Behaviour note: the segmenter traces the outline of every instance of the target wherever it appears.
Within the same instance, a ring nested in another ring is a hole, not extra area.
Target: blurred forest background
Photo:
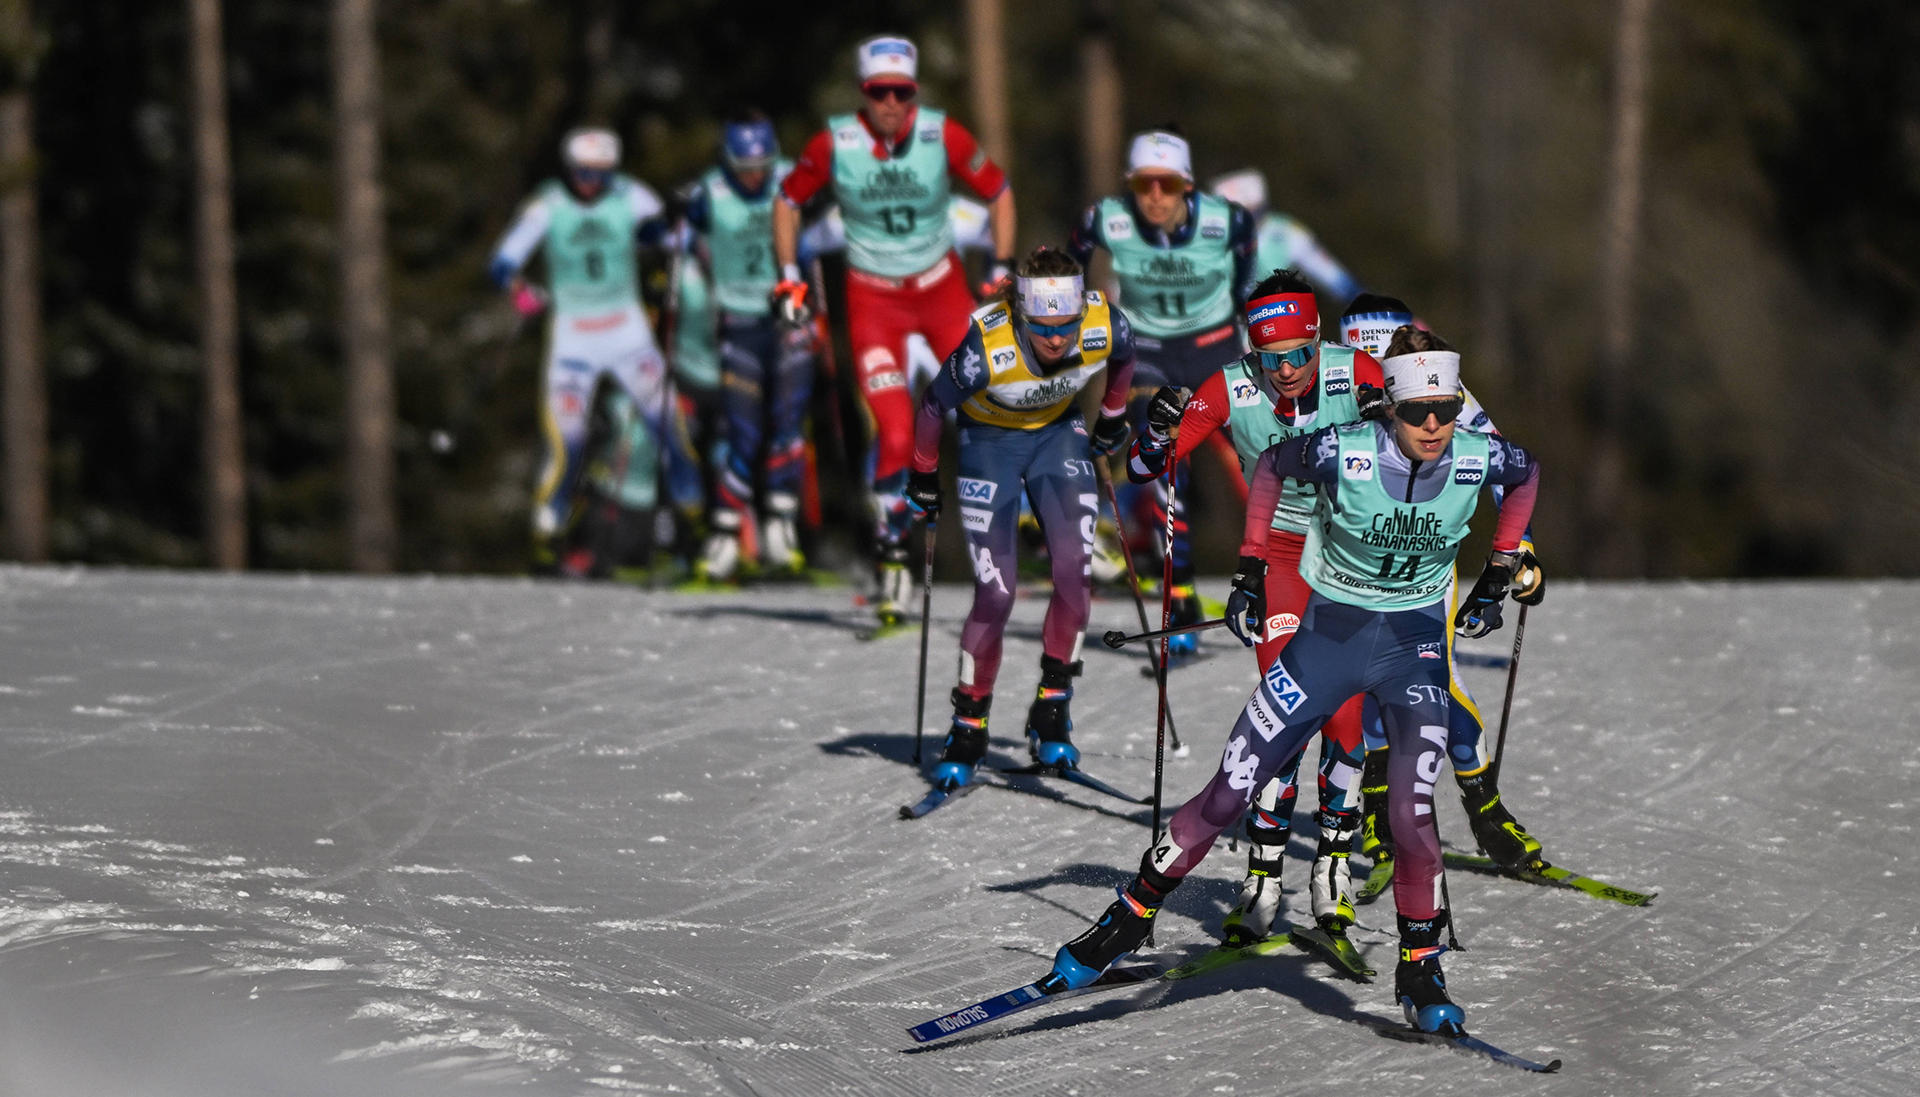
[[[1091,114],[1114,108],[1125,131],[1176,119],[1191,137],[1202,177],[1251,164],[1267,172],[1275,207],[1301,218],[1369,289],[1400,296],[1465,352],[1468,381],[1506,433],[1540,453],[1547,475],[1535,531],[1555,575],[1920,575],[1920,499],[1910,461],[1920,439],[1920,6],[1901,0],[1075,0],[1008,8],[1004,32],[1009,162],[1025,246],[1058,240],[1091,195],[1119,187],[1120,155]],[[559,136],[582,121],[610,123],[628,140],[628,170],[667,193],[710,163],[721,117],[748,104],[768,109],[793,153],[829,111],[856,105],[850,46],[868,33],[899,30],[921,42],[924,97],[977,128],[970,4],[875,0],[786,6],[699,0],[228,0],[221,16],[231,154],[246,565],[285,569],[524,571],[536,441],[536,334],[520,332],[497,385],[476,384],[500,360],[514,320],[484,279],[487,254],[523,196],[556,168]],[[47,447],[45,535],[21,540],[22,502],[8,498],[15,557],[188,566],[237,562],[208,541],[190,12],[214,0],[0,0],[7,101],[31,104],[31,149],[0,136],[0,190],[37,199]],[[394,402],[392,509],[398,524],[384,550],[360,551],[349,519],[348,340],[343,337],[337,47],[345,8],[375,17],[378,144]],[[33,472],[19,444],[34,428],[30,393],[6,413],[10,497]],[[1225,544],[1239,520],[1224,504],[1207,542]],[[0,308],[1,340],[23,330],[17,309]],[[456,437],[449,454],[427,444],[436,428]],[[1645,122],[1623,153],[1621,125]]]

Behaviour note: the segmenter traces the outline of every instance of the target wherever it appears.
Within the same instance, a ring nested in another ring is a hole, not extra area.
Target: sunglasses
[[[1183,196],[1189,188],[1188,183],[1180,177],[1156,174],[1136,176],[1129,180],[1129,186],[1135,194],[1143,197],[1156,191],[1168,196]]]
[[[1411,426],[1423,426],[1431,415],[1442,425],[1454,422],[1462,410],[1464,402],[1463,398],[1454,397],[1440,400],[1427,400],[1402,402],[1395,405],[1394,412],[1401,421]]]
[[[1083,318],[1077,317],[1066,323],[1050,325],[1037,323],[1029,319],[1025,320],[1026,327],[1034,335],[1044,337],[1062,337],[1074,335],[1081,326]]]
[[[876,102],[884,102],[890,99],[902,103],[910,102],[917,97],[917,88],[909,85],[891,84],[877,84],[864,87],[863,93],[867,99]]]
[[[1311,359],[1315,350],[1315,345],[1311,343],[1286,352],[1274,352],[1260,351],[1261,366],[1269,372],[1277,372],[1284,365],[1296,370],[1303,368]]]

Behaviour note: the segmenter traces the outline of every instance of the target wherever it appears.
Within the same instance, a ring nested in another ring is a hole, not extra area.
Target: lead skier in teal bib
[[[536,565],[552,565],[557,557],[557,541],[567,525],[587,442],[590,407],[599,378],[607,374],[624,387],[657,439],[665,437],[664,361],[639,295],[635,251],[643,226],[663,227],[661,199],[646,184],[619,172],[620,140],[609,130],[589,127],[571,132],[562,143],[566,180],[548,180],[526,203],[494,252],[489,272],[523,316],[537,315],[548,303],[520,274],[536,249],[544,249],[551,300],[541,425],[546,456],[535,492],[533,514]]]
[[[1312,590],[1298,630],[1266,673],[1230,732],[1220,767],[1204,789],[1177,811],[1161,840],[1144,854],[1139,871],[1094,927],[1059,950],[1049,980],[1059,988],[1087,986],[1117,959],[1141,945],[1167,896],[1241,816],[1253,795],[1350,696],[1365,693],[1376,701],[1392,747],[1390,818],[1399,849],[1393,881],[1401,936],[1395,995],[1416,1029],[1448,1036],[1464,1035],[1464,1011],[1449,998],[1439,962],[1448,912],[1442,905],[1442,856],[1433,822],[1433,788],[1446,761],[1448,705],[1447,632],[1504,600],[1513,588],[1520,544],[1537,496],[1539,472],[1531,453],[1501,438],[1454,430],[1463,401],[1458,355],[1435,337],[1409,327],[1398,332],[1382,367],[1392,411],[1390,423],[1354,422],[1282,441],[1262,453],[1252,483],[1242,549],[1243,565],[1227,610],[1251,631],[1265,619],[1265,575],[1260,557],[1287,479],[1320,487],[1300,570]],[[1504,486],[1489,563],[1457,614],[1449,613],[1454,561],[1483,487]]]

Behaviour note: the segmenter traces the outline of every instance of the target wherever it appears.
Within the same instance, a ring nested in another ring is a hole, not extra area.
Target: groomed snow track
[[[1564,1075],[1542,1080],[1438,1049],[1383,1040],[1359,1020],[1394,1017],[1389,978],[1359,987],[1291,954],[1150,991],[1062,1004],[949,1047],[913,1048],[902,1027],[1028,980],[1106,904],[1145,846],[1147,812],[1058,781],[985,789],[918,822],[894,817],[925,788],[910,763],[914,637],[862,644],[845,590],[698,596],[523,581],[310,578],[8,568],[0,576],[0,1094],[787,1094],[1404,1093],[1911,1094],[1919,1061],[1920,927],[1912,828],[1920,813],[1920,584],[1892,583],[1556,585],[1532,618],[1506,766],[1507,800],[1560,864],[1661,896],[1645,910],[1456,871],[1450,878],[1464,944],[1447,969],[1475,1033],[1527,1057],[1565,1059]],[[1088,771],[1144,794],[1152,780],[1152,683],[1090,638],[1074,716]],[[1170,803],[1202,785],[1254,674],[1238,650],[1176,673],[1172,703],[1194,756],[1167,765]],[[1217,931],[1243,862],[1222,845],[1160,917],[1160,963],[1195,956]],[[997,759],[1018,764],[1043,601],[1018,606],[993,723]],[[938,591],[927,749],[937,751],[965,590]],[[1364,909],[1355,941],[1390,973],[1393,913],[1386,902]],[[1484,704],[1497,709],[1502,672],[1482,664],[1467,671]],[[1130,604],[1104,601],[1089,631],[1134,626]],[[1447,798],[1442,834],[1471,849],[1457,801]],[[1485,664],[1511,641],[1505,631],[1470,648]]]

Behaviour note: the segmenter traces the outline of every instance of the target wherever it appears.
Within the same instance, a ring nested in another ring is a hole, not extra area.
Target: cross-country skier
[[[973,313],[969,330],[921,399],[907,497],[913,510],[929,515],[940,509],[942,492],[937,466],[945,414],[959,410],[959,510],[975,575],[974,602],[961,636],[959,681],[952,693],[953,722],[933,778],[937,788],[954,789],[969,782],[988,745],[987,722],[1017,580],[1017,523],[1022,495],[1031,500],[1047,539],[1054,587],[1043,627],[1040,686],[1027,717],[1026,734],[1036,763],[1066,769],[1077,768],[1080,754],[1071,742],[1069,706],[1089,612],[1089,566],[1100,489],[1092,463],[1124,447],[1128,434],[1126,403],[1133,369],[1133,340],[1126,319],[1097,292],[1086,291],[1082,267],[1065,252],[1041,246],[1021,262],[1010,287],[998,299]],[[1107,375],[1098,420],[1090,436],[1075,397],[1103,368]]]
[[[1129,478],[1144,483],[1161,476],[1169,459],[1183,458],[1219,429],[1227,430],[1249,484],[1261,455],[1273,444],[1320,429],[1356,422],[1371,409],[1384,413],[1384,382],[1378,362],[1368,352],[1320,340],[1319,314],[1312,287],[1294,270],[1276,270],[1255,287],[1247,305],[1247,330],[1255,351],[1207,379],[1191,398],[1177,388],[1161,388],[1148,408],[1146,429],[1134,445],[1129,463]],[[1362,763],[1362,699],[1356,695],[1337,710],[1324,727],[1319,787],[1319,846],[1311,876],[1312,911],[1320,930],[1341,941],[1354,916],[1348,883],[1348,857],[1359,816],[1358,787]],[[1232,947],[1267,937],[1281,904],[1281,874],[1290,831],[1300,755],[1295,756],[1259,790],[1247,819],[1250,859],[1238,902],[1226,918],[1225,940]],[[1248,636],[1263,675],[1298,628],[1311,592],[1299,569],[1319,489],[1314,483],[1288,480],[1259,553],[1265,569],[1265,625]]]
[[[1210,192],[1244,207],[1256,219],[1257,245],[1254,270],[1295,269],[1334,301],[1347,302],[1360,292],[1360,284],[1325,248],[1307,227],[1289,215],[1270,209],[1266,178],[1260,170],[1248,168],[1218,176],[1208,186]]]
[[[897,36],[877,36],[861,42],[855,52],[865,107],[856,114],[835,116],[808,144],[782,186],[773,216],[774,247],[782,275],[775,289],[776,307],[795,315],[807,308],[807,285],[797,261],[801,207],[829,186],[845,221],[849,247],[846,301],[856,376],[874,437],[872,477],[880,548],[876,614],[884,624],[900,623],[910,582],[904,540],[911,524],[903,493],[914,431],[914,411],[906,374],[908,333],[919,331],[943,360],[961,340],[976,303],[955,250],[948,215],[949,177],[958,178],[990,205],[996,256],[988,281],[1003,281],[1012,263],[1015,232],[1014,197],[1004,174],[970,133],[939,110],[917,105],[917,51],[912,42]]]
[[[1451,634],[1447,649],[1452,704],[1449,709],[1449,757],[1475,839],[1485,852],[1508,869],[1523,869],[1543,860],[1541,843],[1516,820],[1502,800],[1497,781],[1499,775],[1485,746],[1483,718],[1455,663]],[[1360,836],[1361,852],[1379,864],[1392,857],[1392,838],[1385,825],[1388,748],[1376,728],[1368,727],[1362,786],[1364,805]],[[1411,309],[1398,298],[1362,293],[1350,303],[1340,321],[1339,335],[1347,345],[1382,353],[1398,329],[1415,323]],[[1515,599],[1537,605],[1545,596],[1545,581],[1529,532],[1523,535],[1516,577],[1524,584]],[[1463,385],[1464,404],[1458,422],[1465,430],[1491,435],[1499,433],[1484,408]],[[1465,634],[1478,637],[1501,627],[1497,603],[1468,621]]]
[[[1121,307],[1135,331],[1137,360],[1135,387],[1143,398],[1165,385],[1195,390],[1245,352],[1237,317],[1251,287],[1256,240],[1254,219],[1246,210],[1226,200],[1194,189],[1190,146],[1184,137],[1169,127],[1137,134],[1130,145],[1127,171],[1128,193],[1103,198],[1088,209],[1070,236],[1069,249],[1085,267],[1098,247],[1110,252]],[[1197,623],[1201,615],[1188,548],[1184,460],[1176,465],[1173,554],[1173,619],[1176,624]],[[1194,633],[1172,638],[1169,650],[1180,655],[1195,651]],[[1144,398],[1134,410],[1137,419],[1144,415]]]
[[[813,356],[810,331],[806,326],[778,323],[768,299],[777,280],[772,244],[772,214],[778,186],[793,166],[780,155],[772,123],[757,110],[724,124],[719,160],[690,190],[687,215],[709,267],[719,311],[723,395],[728,443],[726,463],[719,473],[711,531],[698,568],[703,579],[724,581],[734,578],[744,550],[755,549],[769,574],[794,576],[805,568],[796,528],[805,466],[804,419],[812,384]],[[764,516],[754,512],[756,472],[765,480]]]
[[[609,129],[585,128],[570,132],[561,144],[566,178],[545,182],[526,203],[496,249],[489,270],[494,283],[509,294],[520,314],[531,317],[546,308],[546,300],[520,276],[535,249],[544,247],[552,305],[544,383],[542,433],[547,455],[534,497],[533,520],[536,566],[551,567],[556,563],[558,539],[566,527],[587,438],[587,423],[596,384],[604,373],[624,386],[657,437],[663,436],[663,359],[639,295],[634,252],[642,225],[656,220],[664,209],[655,191],[619,171],[620,141]]]
[[[1322,429],[1268,448],[1256,468],[1230,612],[1255,628],[1265,616],[1264,548],[1288,478],[1321,488],[1300,569],[1312,591],[1299,627],[1263,678],[1230,732],[1220,768],[1203,790],[1176,812],[1165,834],[1143,856],[1139,872],[1092,928],[1060,949],[1046,983],[1061,989],[1087,985],[1117,959],[1139,947],[1166,898],[1245,809],[1252,795],[1355,693],[1373,696],[1392,744],[1389,813],[1399,852],[1393,881],[1401,936],[1395,995],[1417,1029],[1450,1036],[1464,1033],[1464,1011],[1448,998],[1439,960],[1448,913],[1441,905],[1442,863],[1431,792],[1444,761],[1450,692],[1444,652],[1449,630],[1508,597],[1538,488],[1539,469],[1529,452],[1498,437],[1454,430],[1463,403],[1458,355],[1436,337],[1409,327],[1398,332],[1382,365],[1392,419]],[[1488,564],[1458,613],[1449,613],[1453,563],[1483,487],[1505,486]]]

